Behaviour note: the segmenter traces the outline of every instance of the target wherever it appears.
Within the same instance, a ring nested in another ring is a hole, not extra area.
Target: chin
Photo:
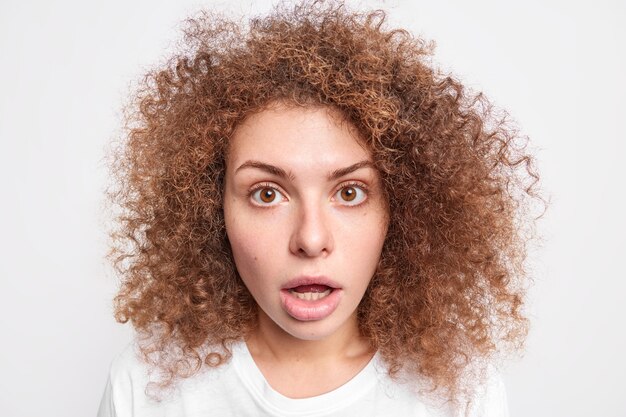
[[[318,341],[326,339],[335,335],[342,331],[342,324],[348,324],[344,322],[341,324],[333,323],[332,320],[325,319],[316,321],[299,321],[290,317],[287,318],[289,322],[284,325],[279,325],[282,329],[284,331],[294,338],[305,341]]]

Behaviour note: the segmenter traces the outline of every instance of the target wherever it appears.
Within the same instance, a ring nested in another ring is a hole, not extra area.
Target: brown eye
[[[275,191],[273,189],[269,188],[263,188],[260,193],[260,197],[262,201],[266,203],[270,203],[275,199],[276,195]]]
[[[341,196],[344,201],[353,201],[356,197],[357,192],[356,191],[353,187],[346,187],[341,190]]]
[[[273,187],[269,186],[262,186],[253,191],[250,196],[253,201],[258,205],[265,206],[272,206],[277,204],[282,201],[282,195],[280,191]]]
[[[364,201],[367,197],[367,193],[364,187],[356,185],[346,185],[339,190],[336,194],[336,198],[341,202],[349,206],[354,206],[358,205]]]

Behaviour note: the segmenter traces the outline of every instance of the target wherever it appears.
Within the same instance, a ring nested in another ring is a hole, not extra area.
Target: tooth
[[[330,289],[320,293],[311,293],[313,292],[300,293],[293,291],[289,291],[298,298],[304,300],[308,300],[313,301],[318,300],[327,296],[331,293]]]

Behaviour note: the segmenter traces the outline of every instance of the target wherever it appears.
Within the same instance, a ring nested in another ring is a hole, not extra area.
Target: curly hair
[[[164,65],[149,72],[131,98],[124,139],[112,152],[111,168],[116,184],[108,193],[120,211],[110,255],[123,283],[114,303],[118,322],[131,322],[142,338],[142,354],[164,375],[164,387],[207,366],[219,366],[230,358],[229,344],[248,335],[257,318],[257,305],[238,275],[225,231],[222,199],[228,141],[237,125],[249,115],[278,100],[296,106],[328,106],[339,110],[364,138],[381,177],[391,219],[378,268],[357,310],[360,331],[384,359],[392,376],[403,369],[452,398],[459,393],[470,365],[492,359],[500,352],[515,352],[523,346],[528,324],[522,312],[527,280],[524,265],[527,244],[528,206],[536,197],[537,176],[525,142],[504,112],[498,113],[482,93],[471,93],[457,80],[428,65],[435,46],[402,30],[388,30],[384,11],[354,12],[340,2],[307,2],[291,8],[275,8],[270,14],[241,23],[205,10],[185,22],[182,46]]]

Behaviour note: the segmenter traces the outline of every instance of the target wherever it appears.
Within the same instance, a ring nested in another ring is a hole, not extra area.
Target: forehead
[[[276,105],[260,111],[246,118],[236,129],[230,140],[228,158],[231,164],[251,158],[270,158],[272,162],[286,164],[302,164],[308,162],[326,165],[351,163],[357,160],[371,160],[370,153],[359,136],[356,128],[341,116],[338,111],[325,107],[299,107],[283,105]]]

